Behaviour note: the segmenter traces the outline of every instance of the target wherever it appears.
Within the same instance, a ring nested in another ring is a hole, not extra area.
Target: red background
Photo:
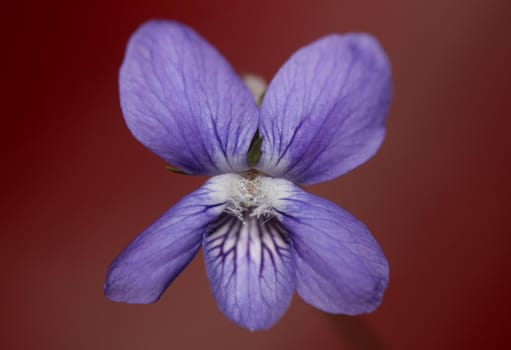
[[[0,300],[1,306],[0,349],[291,349],[502,349],[509,341],[511,305],[509,203],[511,48],[511,4],[508,0],[355,1],[93,1],[24,1],[2,5],[2,137],[1,278]],[[133,237],[182,196],[201,185],[204,179],[170,174],[163,170],[164,163],[135,141],[124,124],[119,107],[117,75],[128,37],[142,21],[154,17],[175,19],[191,25],[218,48],[239,71],[257,72],[270,79],[286,58],[299,47],[329,32],[366,31],[378,36],[393,64],[395,89],[385,144],[376,157],[341,179],[308,188],[348,209],[370,227],[391,263],[391,282],[381,307],[371,315],[355,318],[328,316],[306,305],[297,296],[283,319],[269,332],[249,333],[228,322],[217,309],[207,283],[201,256],[174,282],[160,302],[143,307],[111,303],[101,293],[107,265]]]

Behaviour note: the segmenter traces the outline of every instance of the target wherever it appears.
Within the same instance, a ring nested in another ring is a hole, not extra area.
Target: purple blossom
[[[208,278],[220,310],[232,321],[249,330],[267,329],[277,322],[289,305],[295,290],[307,303],[326,312],[353,315],[370,312],[379,305],[388,282],[388,264],[380,248],[364,224],[333,203],[303,191],[300,186],[330,180],[350,171],[373,156],[381,144],[385,133],[385,118],[391,97],[391,74],[387,58],[375,39],[365,34],[328,35],[297,51],[280,69],[268,87],[260,108],[247,88],[220,54],[194,31],[179,23],[167,21],[151,21],[142,25],[131,37],[120,72],[120,94],[122,110],[129,129],[138,140],[165,161],[189,174],[213,176],[203,186],[180,201],[137,237],[111,264],[105,283],[105,294],[110,300],[131,303],[151,303],[157,301],[164,291],[194,257],[202,245]]]

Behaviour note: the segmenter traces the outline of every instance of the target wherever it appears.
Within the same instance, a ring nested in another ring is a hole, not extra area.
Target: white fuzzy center
[[[278,215],[274,209],[279,193],[278,183],[270,177],[264,176],[254,171],[243,174],[226,174],[217,177],[216,187],[223,195],[223,199],[226,203],[225,212],[235,216],[242,221],[248,216],[259,218],[262,217],[266,220]]]
[[[277,215],[272,205],[273,194],[275,190],[270,178],[256,174],[249,174],[247,175],[238,175],[231,184],[229,196],[226,211],[243,221],[247,215],[252,217],[269,219]]]
[[[285,199],[293,195],[293,187],[289,181],[282,179],[265,176],[254,170],[240,174],[229,173],[216,176],[210,179],[207,185],[209,194],[211,195],[214,202],[224,204],[223,211],[240,219],[244,223],[249,217],[261,218],[265,222],[275,217],[281,219],[281,212],[285,212],[286,204]]]

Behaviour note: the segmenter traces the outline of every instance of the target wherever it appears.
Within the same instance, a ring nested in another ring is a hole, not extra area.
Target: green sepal
[[[165,168],[167,171],[183,175],[191,175],[187,173],[180,169],[174,167],[168,166],[165,167]]]
[[[252,168],[253,167],[257,165],[260,160],[261,156],[261,150],[263,139],[264,138],[259,135],[259,130],[257,129],[254,135],[250,144],[249,149],[247,153],[247,160],[248,166]]]
[[[266,91],[264,91],[259,97],[257,101],[256,101],[258,108],[260,108],[262,104]]]

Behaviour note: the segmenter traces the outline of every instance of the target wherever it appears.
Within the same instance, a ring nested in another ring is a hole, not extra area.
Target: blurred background
[[[511,302],[511,239],[509,231],[511,79],[511,2],[505,0],[285,1],[101,0],[79,1],[15,1],[2,4],[2,67],[1,159],[3,164],[1,194],[1,309],[0,348],[7,349],[380,349],[501,349],[509,343]],[[129,241],[180,198],[202,184],[205,178],[179,176],[165,171],[163,162],[143,147],[128,133],[119,108],[117,74],[128,38],[140,23],[153,17],[174,19],[192,26],[223,53],[238,71],[259,73],[269,81],[283,62],[298,48],[330,32],[365,31],[378,37],[393,63],[395,91],[388,121],[388,135],[380,152],[367,163],[337,180],[307,188],[347,209],[367,225],[382,246],[391,264],[391,281],[382,305],[374,314],[354,318],[327,315],[308,306],[296,296],[284,318],[270,331],[250,333],[229,322],[217,309],[206,279],[201,253],[177,279],[158,303],[144,306],[117,304],[105,300],[101,289],[107,266]]]

